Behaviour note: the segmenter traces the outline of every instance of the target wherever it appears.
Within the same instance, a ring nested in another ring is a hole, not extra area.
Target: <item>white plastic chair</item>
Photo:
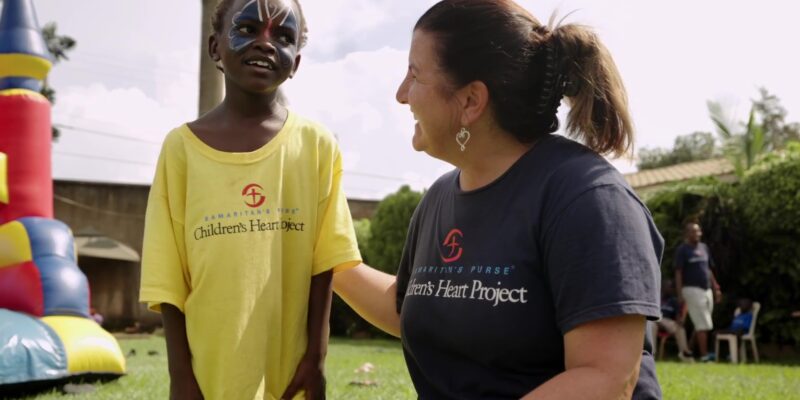
[[[753,316],[752,321],[747,333],[741,336],[741,344],[737,346],[738,339],[736,334],[730,333],[722,333],[716,335],[715,346],[715,352],[717,361],[719,361],[719,354],[720,341],[728,341],[732,363],[737,363],[739,354],[741,354],[742,362],[747,362],[746,342],[750,341],[755,362],[759,363],[759,354],[758,354],[755,330],[760,309],[760,302],[753,302],[752,307]],[[740,308],[736,308],[734,316],[738,316],[741,312]]]

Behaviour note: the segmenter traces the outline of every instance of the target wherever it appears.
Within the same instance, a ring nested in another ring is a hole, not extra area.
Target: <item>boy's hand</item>
[[[308,400],[325,400],[325,381],[322,368],[323,362],[319,357],[305,355],[301,360],[289,385],[281,397],[282,400],[289,400],[294,398],[298,391],[305,390],[305,398]]]
[[[193,373],[189,372],[190,373],[182,374],[182,378],[176,379],[171,379],[170,386],[170,400],[203,400],[203,396],[196,379]]]

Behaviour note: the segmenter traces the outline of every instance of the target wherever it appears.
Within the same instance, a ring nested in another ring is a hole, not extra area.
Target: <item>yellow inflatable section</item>
[[[7,171],[7,155],[1,152],[0,153],[0,204],[8,204],[9,202],[8,184]]]
[[[78,374],[87,373],[102,374],[106,373],[120,375],[125,374],[125,359],[115,338],[93,321],[83,317],[61,316],[48,316],[40,319],[53,329],[61,340],[65,349],[67,361],[67,371],[71,374]]]
[[[26,229],[22,223],[18,221],[14,221],[0,225],[0,268],[30,261],[32,260],[32,252],[29,238]]]

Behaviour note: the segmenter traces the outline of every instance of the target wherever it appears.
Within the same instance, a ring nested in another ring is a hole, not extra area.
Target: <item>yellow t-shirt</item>
[[[321,126],[290,113],[284,126],[274,138],[260,149],[246,153],[229,153],[216,150],[203,143],[184,125],[170,132],[165,140],[150,193],[146,216],[140,297],[152,310],[159,311],[161,302],[172,304],[184,312],[195,374],[206,399],[278,399],[289,383],[307,344],[307,313],[311,276],[333,268],[344,269],[358,264],[360,259],[348,206],[341,185],[342,166],[339,149],[331,133]]]

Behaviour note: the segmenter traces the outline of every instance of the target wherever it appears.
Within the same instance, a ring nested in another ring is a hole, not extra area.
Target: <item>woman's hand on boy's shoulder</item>
[[[323,370],[324,358],[307,355],[304,355],[297,367],[293,378],[289,385],[281,397],[282,400],[292,400],[300,390],[305,390],[305,398],[308,400],[325,400],[325,382]]]

